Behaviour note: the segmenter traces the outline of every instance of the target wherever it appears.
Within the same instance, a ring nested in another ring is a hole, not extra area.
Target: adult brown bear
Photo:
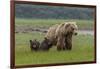
[[[66,49],[71,50],[72,48],[72,37],[73,33],[75,36],[77,34],[77,30],[78,28],[76,24],[76,22],[64,22],[66,23],[57,24],[49,28],[48,32],[46,33],[45,38],[49,39],[49,40],[52,44],[57,46],[57,50],[65,50]]]

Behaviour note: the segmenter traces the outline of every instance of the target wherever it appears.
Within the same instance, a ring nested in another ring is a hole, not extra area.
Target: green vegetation
[[[79,29],[82,30],[93,30],[94,25],[93,20],[85,20],[71,19],[66,20],[62,19],[18,19],[18,17],[15,21],[15,26],[19,27],[23,27],[23,28],[27,27],[36,28],[48,28],[53,25],[58,24],[69,21],[73,21],[77,23]]]
[[[61,6],[55,6],[41,5],[36,5],[22,4],[16,4],[15,7],[15,14],[16,12],[15,16],[19,18],[30,18],[45,19],[85,19],[90,20],[88,19],[93,19],[94,15],[93,17],[94,9],[95,8],[84,8],[80,7],[82,8],[77,7],[73,7]]]
[[[76,62],[89,61],[93,61],[94,59],[94,40],[93,42],[94,38],[93,35],[81,35],[73,36],[73,49],[70,51],[60,51],[60,52],[56,50],[56,46],[52,47],[49,51],[45,52],[38,51],[38,52],[31,51],[29,45],[29,40],[32,39],[36,39],[41,42],[43,40],[45,33],[39,32],[30,32],[26,33],[18,32],[20,33],[15,33],[15,63],[16,65],[33,64],[40,64],[57,63],[61,63]],[[91,20],[73,20],[69,19],[71,20],[51,19],[52,20],[48,19],[47,20],[45,19],[16,19],[15,21],[15,25],[17,29],[29,27],[34,28],[34,27],[37,28],[48,28],[53,25],[59,23],[57,24],[67,21],[73,21],[77,22],[77,24],[79,28],[79,29],[86,30],[92,30],[93,28],[93,21]]]
[[[15,59],[16,57],[16,65],[32,64],[41,64],[56,63],[63,63],[67,62],[65,63],[72,62],[76,62],[89,61],[93,61],[94,59],[94,49],[93,40],[93,36],[87,35],[82,35],[74,36],[73,39],[73,49],[70,51],[60,51],[60,52],[56,50],[56,46],[55,46],[52,48],[47,52],[40,52],[42,51],[34,52],[35,51],[31,52],[29,45],[29,40],[32,39],[36,38],[37,40],[41,41],[43,38],[44,34],[36,33],[31,33],[27,34],[19,33],[21,34],[16,34],[16,47],[15,45],[16,49],[16,52],[15,57],[16,55]]]

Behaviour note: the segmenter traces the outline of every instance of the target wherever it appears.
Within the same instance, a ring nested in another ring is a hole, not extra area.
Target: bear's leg
[[[72,34],[70,34],[66,36],[65,39],[65,46],[67,50],[71,50],[72,48]]]
[[[66,49],[71,50],[72,48],[72,42],[68,42],[68,48]]]
[[[65,45],[64,46],[65,40],[63,37],[59,37],[57,43],[57,49],[58,51],[63,50]]]
[[[57,50],[60,51],[61,49],[60,43],[58,41],[57,43]]]

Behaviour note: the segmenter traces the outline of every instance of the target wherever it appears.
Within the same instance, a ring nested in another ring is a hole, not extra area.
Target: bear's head
[[[40,50],[49,50],[51,48],[52,44],[49,39],[45,38],[44,39],[41,43],[40,46]]]
[[[35,40],[30,40],[30,46],[31,50],[37,51],[39,48],[39,44],[40,46],[39,40],[38,42],[35,38]]]
[[[68,33],[66,34],[71,33],[74,35],[77,35],[78,34],[77,29],[78,31],[78,28],[76,24],[76,22],[66,22],[64,25],[64,29],[67,29],[64,31]]]

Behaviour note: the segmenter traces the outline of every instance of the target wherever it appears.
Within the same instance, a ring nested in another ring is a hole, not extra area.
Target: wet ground
[[[24,33],[37,32],[46,33],[48,29],[46,28],[26,28],[20,27],[16,29],[15,33]],[[94,31],[92,30],[78,30],[78,34],[89,35],[94,35]]]
[[[94,31],[90,30],[80,30],[79,29],[78,34],[89,35],[94,35]]]

